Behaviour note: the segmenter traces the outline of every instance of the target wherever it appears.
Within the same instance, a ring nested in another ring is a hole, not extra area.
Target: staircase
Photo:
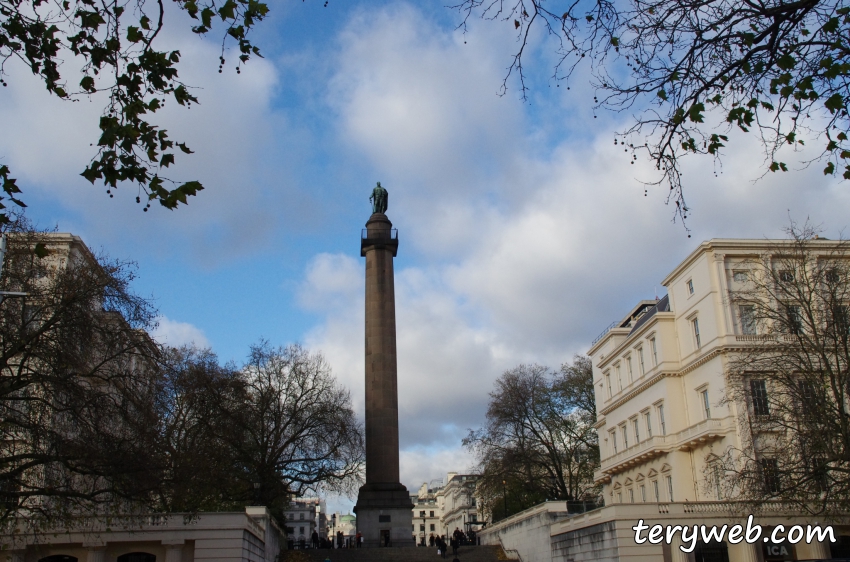
[[[281,551],[281,562],[324,562],[328,560],[335,562],[443,562],[443,558],[437,555],[437,549],[433,547],[417,547],[413,548],[329,549],[314,549],[287,551]],[[457,559],[463,562],[494,562],[507,559],[501,546],[463,546],[458,549]],[[453,558],[450,547],[444,561],[451,562]]]

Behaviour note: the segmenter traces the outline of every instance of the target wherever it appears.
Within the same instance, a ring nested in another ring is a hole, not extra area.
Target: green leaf
[[[795,66],[796,60],[788,53],[786,53],[778,59],[777,59],[776,63],[779,68],[786,71],[791,69]]]
[[[136,43],[143,40],[145,36],[141,32],[139,28],[134,26],[129,26],[127,29],[127,40],[133,43]]]
[[[185,143],[177,143],[177,145],[183,152],[187,154],[191,154],[195,152],[193,151],[187,147]]]
[[[80,83],[81,88],[86,91],[91,92],[95,92],[95,82],[93,77],[89,76],[84,76]]]
[[[48,255],[49,253],[44,244],[45,243],[37,243],[33,250],[33,254],[37,256],[38,258],[42,259]]]
[[[231,20],[235,18],[235,12],[237,5],[234,0],[227,0],[223,6],[218,11],[219,15],[223,21]]]
[[[691,121],[696,123],[700,123],[704,122],[702,113],[705,109],[704,103],[696,103],[691,106],[688,112],[688,116]]]
[[[163,167],[168,167],[169,165],[174,163],[175,159],[174,154],[170,153],[168,153],[163,155],[160,161],[160,165]]]
[[[616,47],[619,46],[619,38],[617,37],[611,37],[611,44]]]
[[[142,29],[146,30],[150,30],[150,20],[147,16],[143,16],[140,20],[140,25]]]
[[[826,100],[824,104],[826,108],[830,110],[831,113],[834,113],[839,110],[843,109],[844,103],[844,99],[840,94],[836,93]]]
[[[831,162],[829,162],[827,166],[824,168],[823,173],[825,175],[830,175],[834,174],[835,170],[835,165]]]
[[[62,98],[68,97],[66,92],[63,88],[59,87],[55,87],[53,90],[56,95]]]
[[[665,100],[666,101],[668,99],[665,90],[661,89],[657,92],[657,96],[663,100]]]

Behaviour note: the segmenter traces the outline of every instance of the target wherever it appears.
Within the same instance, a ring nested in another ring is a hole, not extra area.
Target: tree
[[[462,443],[476,456],[480,475],[478,493],[483,499],[485,509],[497,519],[545,500],[583,501],[596,499],[598,491],[593,482],[593,472],[599,465],[598,441],[593,424],[595,420],[592,373],[589,358],[576,356],[572,365],[564,364],[559,373],[551,373],[548,368],[538,365],[521,365],[504,373],[496,382],[496,388],[490,395],[486,427],[469,433]]]
[[[19,59],[43,82],[49,92],[70,101],[105,93],[107,100],[99,125],[101,131],[96,153],[81,175],[92,183],[103,181],[109,193],[128,182],[137,184],[138,200],[157,201],[166,208],[173,209],[204,188],[197,180],[177,183],[160,174],[174,162],[177,149],[186,154],[193,152],[186,144],[169,140],[167,132],[152,122],[151,117],[170,99],[187,108],[199,101],[178,78],[179,51],[157,51],[157,37],[165,27],[166,9],[163,1],[139,0],[105,3],[88,0],[67,0],[52,2],[40,0],[0,0],[0,84],[7,86],[9,59]],[[196,34],[205,35],[219,19],[225,28],[219,72],[225,63],[224,55],[227,40],[236,41],[239,51],[237,69],[253,55],[260,56],[259,50],[249,39],[250,30],[269,13],[266,3],[255,0],[175,0],[176,5],[199,23],[191,29]],[[2,201],[6,199],[22,207],[19,188],[8,166],[1,165],[0,176],[5,197],[0,198],[0,223],[8,220]],[[80,61],[82,65],[68,80],[61,63],[70,60]]]
[[[74,237],[32,231],[22,218],[14,221],[0,283],[0,290],[25,292],[27,296],[0,301],[0,490],[2,494],[0,524],[13,525],[24,522],[31,527],[65,521],[72,515],[129,511],[129,507],[146,503],[158,482],[155,467],[156,419],[150,400],[155,391],[157,349],[144,330],[154,325],[155,311],[148,301],[134,294],[129,287],[135,275],[133,264],[93,255]]]
[[[353,411],[349,392],[338,384],[324,358],[297,345],[274,348],[264,341],[252,347],[248,362],[240,369],[219,366],[209,351],[185,350],[172,351],[172,367],[163,407],[169,478],[162,496],[170,510],[218,510],[247,505],[265,505],[281,520],[290,499],[309,490],[351,492],[360,482],[364,459],[363,431]],[[199,468],[205,473],[196,478]]]
[[[506,91],[510,74],[517,72],[523,99],[527,91],[523,63],[533,30],[538,28],[557,41],[558,60],[552,79],[568,81],[580,63],[589,62],[594,77],[593,85],[601,94],[593,98],[597,108],[636,112],[635,122],[616,139],[636,159],[636,151],[644,151],[656,165],[660,176],[650,185],[667,184],[678,215],[685,220],[688,211],[681,179],[681,157],[690,154],[706,154],[718,160],[733,128],[757,132],[764,147],[766,170],[787,172],[789,165],[779,160],[778,153],[786,144],[798,149],[810,136],[821,143],[825,174],[850,179],[850,144],[848,138],[850,87],[850,9],[845,0],[754,1],[714,0],[588,0],[553,4],[542,0],[463,0],[455,6],[464,16],[463,29],[473,15],[508,22],[516,32],[519,45],[501,89]],[[716,114],[723,126],[715,128]]]
[[[847,242],[820,239],[809,225],[790,228],[791,239],[761,256],[741,264],[740,276],[747,278],[730,297],[737,308],[747,347],[734,355],[728,365],[728,399],[740,412],[742,445],[709,459],[708,485],[720,487],[729,498],[733,494],[757,507],[769,501],[783,501],[809,513],[825,516],[845,515],[850,507],[850,348],[848,344],[850,293],[850,247]]]

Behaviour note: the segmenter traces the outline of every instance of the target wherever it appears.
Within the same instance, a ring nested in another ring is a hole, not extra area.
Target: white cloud
[[[201,348],[208,347],[209,343],[202,330],[189,323],[172,320],[164,316],[158,317],[158,325],[151,335],[154,339],[162,344],[168,345],[174,347],[179,347],[183,345],[194,345]]]

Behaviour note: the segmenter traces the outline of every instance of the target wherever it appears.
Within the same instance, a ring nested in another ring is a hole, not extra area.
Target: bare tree
[[[551,80],[567,83],[580,63],[589,63],[598,95],[594,97],[595,108],[635,112],[635,123],[613,140],[637,159],[636,152],[641,150],[655,163],[660,175],[648,184],[667,184],[679,218],[685,219],[688,212],[681,177],[680,159],[687,154],[705,154],[717,159],[730,139],[728,133],[733,127],[744,132],[757,131],[764,148],[766,171],[788,171],[788,167],[777,155],[782,146],[799,147],[807,136],[815,138],[823,148],[821,158],[826,160],[824,174],[840,174],[850,180],[850,146],[848,140],[850,84],[850,8],[845,0],[755,1],[715,0],[588,0],[561,2],[538,0],[462,0],[455,6],[464,16],[462,27],[475,15],[508,23],[517,36],[518,47],[502,87],[505,92],[510,74],[517,73],[523,98],[526,94],[524,59],[535,28],[555,39],[558,61]]]
[[[156,347],[144,331],[154,325],[154,310],[148,301],[135,295],[129,287],[134,275],[133,264],[92,255],[80,241],[68,235],[33,232],[21,218],[13,223],[0,289],[27,293],[24,298],[7,298],[0,303],[0,489],[3,495],[0,522],[8,524],[24,521],[30,526],[75,515],[120,510],[146,502],[157,481],[155,466],[156,419],[151,400],[155,393]]]
[[[781,500],[813,514],[832,516],[846,514],[850,505],[850,351],[847,344],[850,331],[850,243],[820,239],[812,227],[790,228],[791,239],[741,264],[740,282],[731,295],[747,345],[732,357],[728,365],[728,399],[738,409],[743,444],[709,460],[708,482],[757,506],[767,501]]]
[[[559,373],[552,373],[548,368],[538,365],[521,365],[504,373],[496,382],[496,388],[490,395],[486,427],[469,433],[462,443],[476,455],[481,478],[477,488],[488,512],[497,518],[526,508],[547,499],[578,501],[597,498],[598,491],[593,482],[593,473],[599,462],[598,440],[593,425],[595,414],[590,360],[577,355],[572,365],[565,364]]]

